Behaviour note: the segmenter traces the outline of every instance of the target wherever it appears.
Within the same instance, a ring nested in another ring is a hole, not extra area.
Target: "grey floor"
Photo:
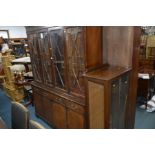
[[[135,125],[135,129],[155,129],[155,112],[149,113],[145,111],[147,110],[140,109],[138,106],[136,110]]]

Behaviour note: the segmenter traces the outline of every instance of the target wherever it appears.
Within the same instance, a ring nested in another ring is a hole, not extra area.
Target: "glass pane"
[[[39,55],[39,53],[37,52],[39,48],[38,49],[38,45],[36,35],[30,35],[29,38],[30,38],[29,41],[30,39],[29,44],[31,49],[30,53],[31,51],[31,61],[33,62],[32,65],[33,69],[34,79],[39,82],[41,82],[41,77],[40,72],[41,74],[40,67],[37,66],[40,66]]]
[[[63,33],[63,29],[56,29],[58,30],[54,30],[50,31],[51,46],[52,54],[53,55],[51,59],[53,60],[55,73],[55,78],[56,86],[62,88],[66,87],[65,86],[65,73],[64,56],[64,46]]]
[[[50,85],[52,84],[52,64],[50,58],[51,57],[49,52],[48,37],[48,33],[46,32],[42,32],[40,33],[39,34],[39,42],[40,54],[42,61],[42,67],[43,75],[44,83]]]
[[[72,27],[74,28],[69,28],[66,30],[66,34],[67,52],[67,57],[69,65],[69,76],[70,90],[75,93],[82,94],[84,93],[84,83],[83,74],[85,70],[84,59],[84,45],[83,28],[81,27]]]

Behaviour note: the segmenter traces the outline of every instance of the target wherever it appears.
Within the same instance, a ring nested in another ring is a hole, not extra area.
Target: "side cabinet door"
[[[119,116],[120,114],[119,119],[119,128],[123,129],[124,127],[125,129],[125,119],[126,105],[127,101],[128,93],[129,74],[126,74],[122,76],[120,80],[120,99],[119,112]]]
[[[111,89],[112,93],[111,91],[111,115],[110,117],[111,121],[110,119],[111,124],[111,128],[118,129],[119,127],[119,122],[118,124],[119,120],[119,97],[120,93],[119,89],[120,91],[119,86],[119,79],[117,80],[112,82]]]

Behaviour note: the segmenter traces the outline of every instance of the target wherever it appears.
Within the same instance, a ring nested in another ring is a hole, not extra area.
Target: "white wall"
[[[27,38],[26,31],[25,27],[23,26],[0,26],[0,30],[9,30],[10,38]]]

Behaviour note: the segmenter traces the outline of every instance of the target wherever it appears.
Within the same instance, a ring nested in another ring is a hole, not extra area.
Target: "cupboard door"
[[[65,129],[66,127],[66,110],[64,106],[58,103],[54,102],[53,101],[52,112],[53,113],[52,116],[53,117],[52,120],[53,118],[52,122],[54,123],[52,123],[54,127],[58,128],[59,129]]]
[[[64,53],[64,36],[63,29],[61,28],[59,29],[49,29],[50,46],[50,50],[52,54],[52,57],[50,58],[53,63],[54,68],[55,82],[55,86],[60,88],[65,89],[65,81],[66,83],[65,77],[65,73],[66,67],[65,69]]]
[[[52,72],[53,74],[52,70],[53,72],[52,67],[52,63],[50,59],[51,56],[49,50],[49,46],[48,33],[47,31],[43,31],[38,33],[38,38],[39,46],[40,54],[42,62],[42,66],[43,76],[44,84],[51,86],[52,86],[53,82],[53,79]]]
[[[52,125],[52,101],[45,96],[43,98],[43,103],[42,101],[43,107],[43,116],[46,121],[50,124]]]
[[[43,100],[43,96],[35,91],[33,91],[33,99],[35,107],[36,114],[39,115],[39,116],[44,118],[44,111]]]
[[[67,112],[67,128],[72,129],[81,129],[85,128],[85,125],[84,116],[78,113],[73,111],[73,110],[68,109]]]
[[[84,36],[83,27],[72,27],[70,28],[66,28],[65,32],[66,36],[66,45],[67,57],[69,70],[68,74],[69,78],[69,88],[71,92],[78,94],[84,94],[84,83],[83,74],[85,71],[85,66],[84,46]]]
[[[120,94],[119,83],[119,79],[117,80],[112,82],[111,91],[112,91],[111,94],[111,117],[110,120],[111,118],[110,122],[111,121],[110,125],[111,123],[111,128],[118,129],[119,127],[119,98]]]
[[[123,129],[124,127],[125,129],[125,116],[126,106],[128,94],[128,82],[129,82],[128,78],[129,78],[128,74],[126,74],[121,77],[120,90],[120,99],[119,112],[119,116],[120,114],[119,119],[119,128]]]
[[[37,34],[30,34],[29,36],[28,34],[29,46],[30,48],[31,62],[33,62],[32,64],[33,74],[34,80],[38,82],[42,82],[42,75],[41,62],[40,58],[39,47],[37,38]]]

